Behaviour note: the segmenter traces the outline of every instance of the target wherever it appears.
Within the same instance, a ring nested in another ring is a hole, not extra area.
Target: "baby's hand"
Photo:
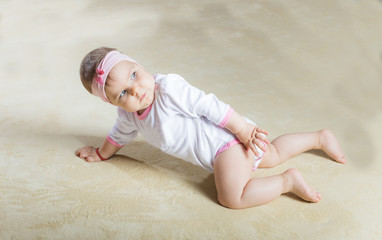
[[[236,135],[242,143],[243,143],[247,150],[252,150],[255,155],[255,156],[259,157],[260,156],[256,148],[256,146],[262,150],[264,153],[266,150],[266,146],[264,143],[268,144],[270,143],[268,139],[266,139],[266,135],[270,134],[265,130],[261,129],[254,125],[248,123],[245,128],[244,128]]]
[[[255,147],[255,145],[261,149],[264,153],[266,150],[266,144],[268,144],[271,142],[265,136],[269,134],[266,130],[255,127],[252,132],[251,134],[251,138],[249,146],[250,147],[246,149],[249,150],[250,148],[253,152],[257,151]],[[258,155],[254,154],[258,157]]]
[[[96,152],[96,148],[95,148],[91,146],[86,146],[81,148],[76,151],[76,156],[81,157],[79,158],[83,159],[88,162],[97,162],[101,161],[101,160],[98,156]]]

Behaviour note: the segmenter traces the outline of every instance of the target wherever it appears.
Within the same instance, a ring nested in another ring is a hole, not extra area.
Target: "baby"
[[[92,94],[99,97],[104,101],[118,107],[118,116],[113,127],[100,148],[86,146],[76,151],[76,155],[89,162],[105,161],[111,157],[120,149],[134,139],[139,132],[151,144],[169,154],[200,166],[214,174],[219,203],[227,208],[239,209],[261,205],[269,202],[281,195],[290,192],[309,202],[317,202],[321,201],[321,195],[307,184],[298,170],[290,169],[281,174],[262,178],[252,178],[251,174],[257,167],[264,168],[273,167],[282,163],[297,154],[313,149],[321,149],[337,162],[344,164],[346,160],[337,140],[330,130],[324,130],[308,133],[296,133],[283,135],[270,142],[266,137],[268,132],[258,127],[251,121],[239,115],[229,105],[222,102],[214,94],[207,94],[186,82],[181,76],[174,74],[163,75],[159,74],[153,76],[134,60],[112,48],[98,48],[87,54],[81,63],[80,72],[81,80],[85,88]]]

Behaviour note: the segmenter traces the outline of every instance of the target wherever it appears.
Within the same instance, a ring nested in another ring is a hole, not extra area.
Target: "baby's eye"
[[[131,79],[134,80],[136,76],[136,72],[133,72],[131,76]]]
[[[126,94],[126,90],[123,90],[120,95],[120,97],[122,97]]]

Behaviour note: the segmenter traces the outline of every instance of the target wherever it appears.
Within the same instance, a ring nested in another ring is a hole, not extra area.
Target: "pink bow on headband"
[[[96,72],[98,76],[96,78],[97,82],[101,84],[103,84],[101,76],[105,73],[104,72],[102,69],[96,69]]]

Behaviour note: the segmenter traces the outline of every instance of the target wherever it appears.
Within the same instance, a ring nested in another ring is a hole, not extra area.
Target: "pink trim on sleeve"
[[[107,138],[108,141],[113,145],[117,147],[121,147],[120,148],[124,146],[125,145],[120,145],[117,143],[108,135]]]
[[[219,125],[221,128],[225,128],[226,124],[227,124],[231,116],[234,112],[233,108],[230,107],[226,115],[223,120],[219,123]]]

